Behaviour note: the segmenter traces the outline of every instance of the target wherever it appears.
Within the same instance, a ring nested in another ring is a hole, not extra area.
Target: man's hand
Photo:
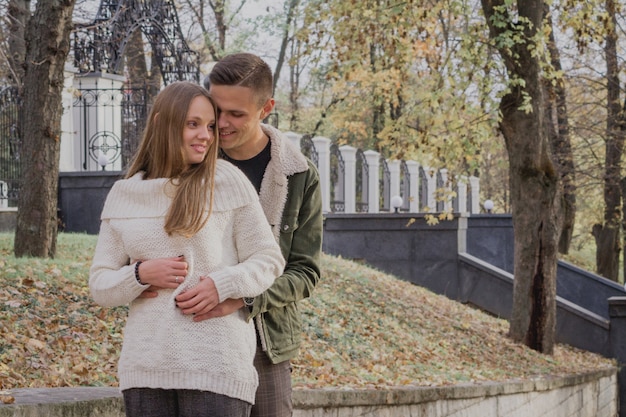
[[[196,286],[185,291],[176,296],[176,301],[177,305],[181,310],[183,314],[192,315],[199,315],[206,314],[218,305],[219,301],[219,296],[213,280],[209,277],[200,277],[200,281]]]
[[[150,286],[139,295],[138,298],[156,298],[158,295],[158,291],[165,288],[154,286]]]
[[[229,315],[242,308],[244,305],[243,299],[227,299],[206,313],[194,316],[193,320],[197,322],[213,318],[223,317]]]

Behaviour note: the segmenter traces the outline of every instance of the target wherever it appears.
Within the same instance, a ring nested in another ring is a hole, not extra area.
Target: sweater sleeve
[[[235,244],[238,255],[239,264],[214,271],[210,276],[214,280],[221,302],[229,298],[255,297],[270,287],[276,277],[282,274],[285,262],[279,247],[257,199],[252,202],[235,210],[234,227],[234,234]]]
[[[89,286],[91,294],[95,302],[106,307],[112,307],[128,304],[140,295],[149,286],[138,284],[134,274],[134,264],[129,266],[129,258],[123,249],[123,242],[111,226],[109,220],[102,220],[95,252],[90,270]]]

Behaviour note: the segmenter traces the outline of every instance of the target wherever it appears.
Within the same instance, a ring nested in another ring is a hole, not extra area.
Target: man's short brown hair
[[[258,56],[250,53],[234,53],[226,56],[216,63],[211,71],[204,81],[205,88],[209,89],[210,85],[235,86],[240,86],[252,89],[257,98],[259,107],[263,106],[273,95],[273,78],[271,70],[265,61]]]

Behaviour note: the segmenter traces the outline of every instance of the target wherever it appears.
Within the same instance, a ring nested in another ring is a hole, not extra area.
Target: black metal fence
[[[387,161],[382,155],[380,158],[380,174],[379,178],[380,184],[380,211],[390,211],[391,206],[391,198],[390,177],[390,173]]]
[[[0,89],[0,182],[5,183],[0,185],[0,199],[5,200],[0,202],[11,207],[17,207],[17,199],[21,182],[21,131],[20,123],[22,106],[21,101],[17,87],[11,86]]]
[[[345,212],[345,163],[337,145],[335,144],[331,144],[330,149],[330,167],[331,199],[331,211],[336,212]]]
[[[102,170],[115,171],[124,170],[129,164],[140,141],[147,117],[149,100],[146,86],[136,87],[104,87],[96,83],[85,87],[79,82],[72,102],[73,128],[72,143],[68,145],[74,150],[73,172],[85,172]],[[20,152],[22,140],[20,125],[22,118],[22,101],[15,87],[6,87],[0,90],[0,200],[0,206],[8,202],[8,207],[16,207],[21,183],[22,156]],[[331,212],[345,212],[345,164],[338,146],[333,143],[330,148],[330,184]],[[403,200],[398,210],[408,212],[411,199],[419,198],[419,209],[428,206],[428,182],[423,167],[419,167],[419,196],[410,193],[413,187],[406,161],[400,161],[400,193]],[[356,212],[369,212],[369,182],[370,170],[363,151],[359,149],[356,155]],[[379,211],[387,212],[397,207],[391,207],[391,181],[389,167],[385,158],[381,156],[379,170]],[[310,134],[302,137],[300,143],[302,152],[318,167],[320,157]],[[445,197],[436,200],[436,211],[443,211]],[[437,173],[437,189],[445,189],[442,175]],[[455,209],[459,203],[452,197]],[[468,193],[468,203],[471,203],[471,193]],[[267,120],[277,122],[277,115],[274,120]]]
[[[365,213],[369,211],[369,167],[367,163],[366,158],[362,149],[357,149],[356,154],[356,205],[355,210],[360,213]]]
[[[74,118],[73,140],[80,142],[68,144],[78,150],[80,161],[75,167],[75,171],[92,171],[105,168],[116,163],[124,169],[130,161],[139,143],[145,124],[148,107],[147,87],[143,86],[115,88],[98,86],[85,88],[80,84],[75,92],[71,110]],[[20,152],[22,141],[21,127],[22,119],[22,101],[16,87],[9,86],[0,90],[0,182],[6,183],[0,187],[1,193],[6,187],[9,207],[16,207],[21,183],[22,157]],[[103,154],[107,159],[102,159]]]

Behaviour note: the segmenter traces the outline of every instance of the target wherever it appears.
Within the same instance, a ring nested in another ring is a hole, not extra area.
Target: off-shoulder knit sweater
[[[256,192],[245,176],[230,163],[219,160],[216,171],[213,212],[203,229],[190,238],[177,235],[168,236],[164,229],[164,217],[170,205],[175,185],[166,179],[143,180],[141,174],[116,182],[107,196],[101,217],[101,226],[90,272],[89,286],[94,301],[103,306],[130,305],[118,367],[120,390],[137,387],[172,389],[190,389],[214,392],[253,403],[258,382],[253,360],[256,348],[255,332],[251,321],[247,321],[242,310],[225,317],[195,322],[176,307],[175,295],[198,284],[200,276],[209,276],[214,280],[220,300],[257,296],[271,285],[275,277],[282,273],[284,260],[263,213]],[[137,282],[134,273],[134,261],[178,256],[183,254],[189,266],[184,283],[175,290],[161,289],[156,298],[136,298],[148,287]]]

